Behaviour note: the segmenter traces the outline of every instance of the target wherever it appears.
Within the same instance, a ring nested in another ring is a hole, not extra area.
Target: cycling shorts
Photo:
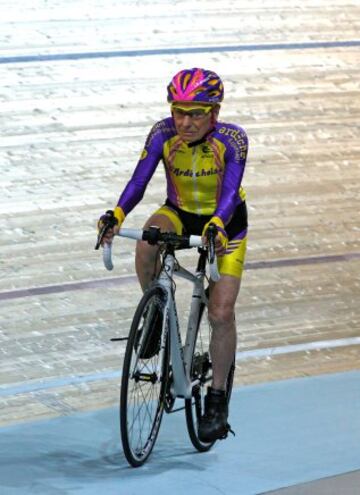
[[[218,267],[220,275],[230,275],[241,279],[245,259],[247,240],[247,210],[245,201],[238,205],[229,223],[226,225],[225,230],[228,236],[228,245],[224,255],[218,257]],[[201,235],[204,227],[214,215],[199,215],[187,212],[177,207],[168,200],[164,205],[154,212],[155,215],[164,215],[171,221],[175,228],[176,234]]]

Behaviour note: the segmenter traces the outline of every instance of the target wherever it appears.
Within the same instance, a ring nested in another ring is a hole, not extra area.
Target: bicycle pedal
[[[227,430],[225,434],[223,436],[219,438],[219,440],[223,440],[227,438],[229,433],[230,433],[235,437],[236,435],[234,431],[232,430],[230,425],[228,423],[226,426]]]

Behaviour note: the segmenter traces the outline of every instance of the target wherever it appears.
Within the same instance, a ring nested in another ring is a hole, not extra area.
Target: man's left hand
[[[202,234],[203,239],[205,244],[207,243],[206,232],[210,224],[215,224],[217,228],[217,235],[215,239],[215,251],[217,256],[220,256],[224,255],[227,248],[228,240],[227,234],[225,230],[224,224],[220,218],[221,217],[213,216],[210,220],[204,227]]]

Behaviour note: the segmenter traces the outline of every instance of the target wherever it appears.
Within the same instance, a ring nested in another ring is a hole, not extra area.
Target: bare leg
[[[210,352],[212,360],[213,370],[213,380],[212,387],[218,390],[226,390],[226,382],[234,356],[236,349],[236,329],[234,313],[234,308],[236,300],[240,287],[240,279],[231,276],[223,275],[219,281],[210,287],[209,318],[212,329],[212,336],[210,346]]]
[[[158,272],[160,268],[159,263],[159,247],[150,245],[144,241],[138,241],[136,247],[135,267],[138,278],[143,291],[145,291],[153,279],[154,274]],[[143,228],[147,228],[150,226],[155,226],[160,227],[161,231],[175,232],[176,230],[170,219],[164,215],[152,215],[145,224]]]

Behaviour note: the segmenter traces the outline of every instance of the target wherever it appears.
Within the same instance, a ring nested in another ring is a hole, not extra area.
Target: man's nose
[[[187,115],[186,114],[183,118],[183,126],[188,127],[192,125],[192,121],[191,116]]]

